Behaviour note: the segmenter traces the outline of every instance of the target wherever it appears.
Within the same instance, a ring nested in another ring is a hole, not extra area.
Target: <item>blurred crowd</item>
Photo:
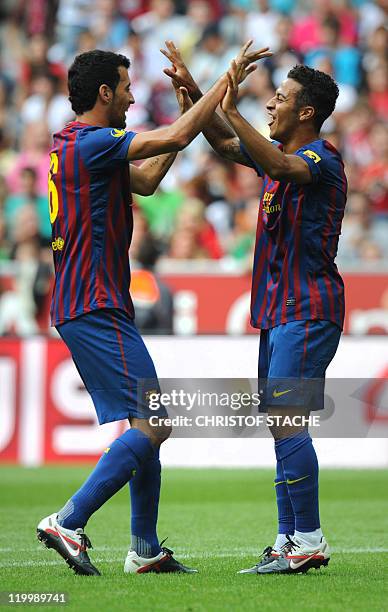
[[[136,132],[172,122],[177,116],[177,104],[169,78],[162,73],[168,62],[159,51],[166,39],[173,39],[201,88],[205,91],[225,69],[243,41],[253,37],[255,47],[269,46],[275,55],[261,64],[241,88],[239,106],[244,116],[263,134],[268,136],[266,102],[294,64],[304,63],[332,74],[339,84],[340,94],[334,115],[323,125],[323,134],[344,156],[349,184],[349,195],[338,257],[339,266],[371,264],[388,261],[388,3],[384,0],[99,0],[2,0],[0,11],[0,262],[24,262],[38,287],[36,300],[46,287],[50,273],[50,225],[47,212],[47,171],[51,134],[73,118],[66,87],[67,70],[76,54],[96,48],[122,52],[130,58],[132,87],[136,102],[127,115],[127,126]],[[218,158],[200,135],[181,155],[153,197],[135,197],[135,233],[131,256],[143,266],[153,267],[156,262],[167,268],[175,260],[218,260],[220,266],[250,266],[254,240],[260,184],[252,170]]]

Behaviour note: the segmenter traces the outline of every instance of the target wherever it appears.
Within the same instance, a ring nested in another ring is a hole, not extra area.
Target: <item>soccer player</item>
[[[226,91],[228,78],[224,74],[197,104],[168,127],[137,134],[125,130],[127,110],[134,103],[128,71],[130,64],[126,57],[111,52],[95,50],[76,56],[68,76],[69,96],[76,119],[54,136],[49,175],[49,198],[55,273],[51,310],[52,323],[68,347],[81,377],[93,400],[100,424],[129,418],[131,427],[106,449],[89,478],[61,509],[40,521],[37,530],[38,538],[49,548],[54,548],[77,574],[100,575],[98,570],[91,562],[87,551],[91,544],[83,529],[91,515],[129,481],[131,494],[131,545],[123,570],[128,573],[161,572],[194,572],[174,559],[172,551],[160,546],[156,531],[160,486],[159,446],[170,434],[171,428],[160,419],[160,426],[150,426],[147,400],[149,393],[159,390],[154,364],[134,324],[134,312],[129,292],[130,274],[128,255],[132,232],[131,192],[144,195],[153,193],[175,159],[177,151],[183,149],[204,127]],[[254,69],[250,63],[261,56],[260,52],[245,56],[245,45],[237,59],[243,79]],[[187,91],[175,88],[182,109]],[[128,164],[132,160],[149,158],[138,167]]]
[[[239,66],[232,62],[228,75],[228,90],[220,105],[229,122],[227,123],[216,113],[204,131],[205,137],[219,154],[236,162],[252,167],[264,181],[258,209],[258,219],[253,271],[251,303],[251,324],[260,329],[259,378],[266,381],[264,402],[270,415],[306,415],[311,407],[322,408],[325,371],[333,358],[339,343],[344,317],[344,286],[334,261],[346,202],[347,182],[340,153],[328,142],[319,137],[321,126],[334,110],[339,88],[329,75],[302,65],[293,67],[267,104],[271,142],[261,135],[242,117],[237,108]],[[276,468],[275,488],[278,510],[278,533],[273,546],[266,547],[258,564],[240,573],[300,573],[329,563],[330,552],[320,526],[318,496],[318,464],[316,454],[307,428],[287,428],[270,427],[275,440]],[[178,50],[170,40],[162,53],[172,61],[173,69],[164,70],[179,85],[187,89],[192,101],[200,100],[201,92],[183,62]],[[303,389],[301,379],[313,379],[315,384]]]

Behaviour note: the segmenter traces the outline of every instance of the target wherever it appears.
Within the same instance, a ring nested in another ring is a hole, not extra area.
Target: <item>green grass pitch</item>
[[[129,542],[129,496],[127,486],[90,519],[87,532],[95,546],[90,555],[102,573],[102,577],[76,577],[55,553],[43,548],[35,538],[36,523],[43,517],[59,508],[87,475],[89,467],[51,467],[32,469],[2,466],[1,471],[1,495],[0,590],[26,592],[67,592],[69,599],[66,609],[77,610],[188,611],[312,610],[379,611],[388,609],[388,471],[321,471],[321,517],[325,533],[333,552],[329,566],[319,571],[311,570],[306,575],[274,576],[237,575],[237,571],[254,563],[264,547],[273,542],[276,526],[276,518],[272,470],[169,469],[164,471],[159,524],[159,538],[169,537],[167,545],[174,550],[177,558],[200,570],[199,575],[123,575],[123,563]],[[55,611],[58,606],[34,606]]]

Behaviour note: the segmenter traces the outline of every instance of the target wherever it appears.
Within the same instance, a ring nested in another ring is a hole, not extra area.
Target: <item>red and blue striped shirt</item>
[[[339,153],[329,142],[320,139],[303,146],[295,153],[307,162],[311,172],[312,182],[306,185],[272,180],[251,158],[242,144],[241,150],[264,181],[259,207],[253,270],[251,302],[251,324],[257,328],[267,329],[293,320],[329,320],[342,328],[344,319],[344,285],[335,263],[339,236],[346,202],[347,184],[343,162]]]
[[[78,122],[71,122],[60,132],[54,135],[53,148],[50,153],[49,193],[50,215],[52,226],[52,245],[54,253],[55,279],[51,308],[51,325],[57,325],[98,308],[121,308],[134,317],[133,307],[129,292],[130,276],[128,253],[133,230],[132,203],[127,155],[128,148],[135,132],[93,126]]]

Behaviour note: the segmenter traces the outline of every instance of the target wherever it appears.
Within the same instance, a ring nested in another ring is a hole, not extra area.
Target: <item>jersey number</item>
[[[58,157],[57,153],[50,153],[50,166],[48,178],[48,187],[49,195],[48,193],[49,203],[49,209],[50,221],[52,225],[57,218],[58,212],[58,192],[55,184],[53,179],[58,170]]]

